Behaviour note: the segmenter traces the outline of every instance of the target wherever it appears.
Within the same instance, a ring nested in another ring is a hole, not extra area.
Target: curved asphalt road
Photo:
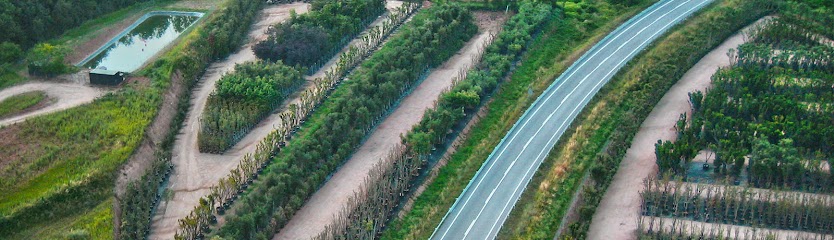
[[[657,3],[621,26],[586,53],[553,83],[533,104],[498,145],[435,230],[431,239],[491,239],[495,237],[515,204],[541,163],[558,139],[584,107],[606,82],[632,58],[671,27],[680,22],[705,5],[709,4],[712,0],[664,0]]]

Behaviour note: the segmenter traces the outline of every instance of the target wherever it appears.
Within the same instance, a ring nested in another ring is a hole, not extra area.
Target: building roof
[[[111,70],[99,69],[94,69],[90,71],[90,75],[91,74],[108,75],[115,76],[117,75],[120,76],[124,75],[124,73],[120,71]]]

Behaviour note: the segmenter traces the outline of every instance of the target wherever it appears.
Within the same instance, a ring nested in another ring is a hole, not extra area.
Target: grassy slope
[[[0,154],[16,154],[12,161],[20,167],[13,170],[0,169],[0,176],[16,181],[0,184],[0,188],[5,194],[0,196],[0,216],[6,217],[15,214],[23,207],[35,204],[50,210],[36,210],[36,216],[23,216],[30,221],[24,223],[25,229],[0,229],[4,233],[14,232],[10,239],[39,238],[52,238],[64,234],[65,230],[84,228],[94,236],[112,236],[112,185],[117,170],[138,145],[159,104],[161,91],[169,84],[154,81],[154,87],[138,86],[127,86],[116,93],[97,100],[92,103],[61,112],[31,119],[23,123],[0,129],[0,133],[11,133],[11,138],[4,143],[27,143],[0,148]],[[178,3],[165,1],[152,4],[142,4],[109,14],[101,18],[92,20],[78,28],[70,31],[56,41],[72,45],[95,37],[98,28],[140,15],[152,10],[189,10]],[[82,183],[87,185],[81,192],[84,196],[70,207],[62,206],[52,212],[48,202],[36,200],[52,197],[70,187]],[[177,49],[187,41],[183,41],[172,48]],[[204,11],[207,9],[189,9],[193,11]],[[45,213],[51,217],[40,219]],[[211,1],[207,6],[219,1]]]
[[[31,92],[25,93],[7,98],[0,102],[0,118],[12,115],[20,112],[41,102],[46,98],[46,94],[41,91]]]
[[[566,21],[554,21],[545,26],[543,34],[536,38],[519,66],[509,81],[501,86],[493,101],[488,106],[489,112],[473,129],[465,143],[459,147],[446,166],[442,167],[438,176],[416,200],[412,209],[403,218],[395,220],[383,233],[382,239],[427,239],[445,213],[492,150],[525,110],[578,56],[629,16],[636,13],[635,7],[616,16],[614,10],[603,8],[599,15],[593,17],[585,16],[568,16]],[[535,96],[527,96],[528,87],[532,87]]]

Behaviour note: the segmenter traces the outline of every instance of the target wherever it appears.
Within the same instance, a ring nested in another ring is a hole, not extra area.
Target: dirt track
[[[685,74],[662,98],[642,124],[639,131],[635,136],[612,182],[600,203],[594,216],[588,234],[588,239],[594,240],[617,239],[636,239],[637,221],[641,202],[639,192],[644,189],[643,180],[657,171],[654,143],[659,139],[664,140],[673,140],[676,136],[675,125],[680,113],[692,114],[688,100],[688,93],[699,90],[703,91],[709,87],[711,82],[711,76],[721,67],[730,66],[730,60],[727,54],[730,48],[736,48],[746,40],[741,32],[731,37],[710,52],[690,69]]]
[[[451,59],[433,71],[410,95],[403,99],[400,105],[383,121],[366,141],[338,171],[328,180],[326,184],[313,195],[293,217],[290,222],[272,239],[309,239],[323,231],[325,226],[333,221],[336,215],[341,211],[355,191],[359,190],[364,179],[369,175],[369,171],[384,157],[389,155],[389,151],[400,143],[400,135],[404,134],[420,121],[426,109],[432,107],[435,101],[443,91],[452,85],[452,81],[458,74],[462,70],[468,69],[477,63],[475,57],[481,51],[481,47],[489,40],[491,33],[497,33],[506,18],[500,17],[503,13],[491,13],[487,14],[478,14],[479,24],[479,33],[474,37]]]
[[[160,203],[153,218],[150,239],[172,239],[178,227],[178,220],[186,216],[198,202],[199,198],[208,194],[209,188],[239,164],[239,158],[249,149],[254,148],[257,141],[245,142],[250,138],[245,139],[233,149],[224,155],[205,154],[199,152],[197,145],[197,134],[200,128],[199,120],[209,95],[213,90],[216,82],[223,74],[232,70],[236,64],[257,59],[250,47],[259,40],[264,39],[267,27],[288,19],[292,10],[300,14],[307,11],[309,4],[303,3],[272,5],[262,10],[261,15],[249,35],[250,42],[240,50],[222,61],[214,63],[210,66],[193,93],[190,110],[186,118],[184,125],[175,142],[172,160],[175,169],[171,174],[167,188],[174,193],[171,200]],[[238,148],[242,145],[247,147]]]
[[[12,96],[28,92],[37,91],[43,91],[51,98],[55,99],[55,102],[37,110],[8,118],[0,119],[0,127],[16,123],[21,122],[28,118],[63,110],[87,103],[91,102],[96,98],[105,94],[105,90],[84,85],[69,83],[39,82],[32,82],[7,88],[0,91],[0,101]]]

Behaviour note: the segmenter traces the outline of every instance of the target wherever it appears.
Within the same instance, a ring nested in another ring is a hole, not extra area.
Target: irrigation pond
[[[77,65],[81,67],[93,69],[102,69],[126,72],[132,72],[138,69],[165,48],[202,17],[204,13],[191,12],[156,11],[146,14],[125,30]]]

